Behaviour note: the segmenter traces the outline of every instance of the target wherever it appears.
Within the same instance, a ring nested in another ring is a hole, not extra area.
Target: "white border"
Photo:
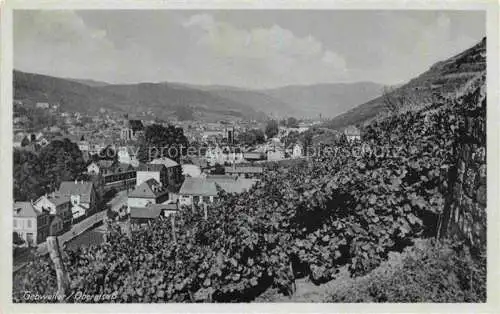
[[[330,312],[412,312],[494,313],[500,310],[499,291],[499,229],[500,216],[495,205],[500,203],[498,185],[499,166],[496,162],[499,156],[497,130],[497,121],[499,121],[498,96],[499,87],[498,74],[498,3],[494,0],[460,1],[362,1],[358,0],[328,1],[294,1],[272,0],[207,1],[127,0],[65,0],[37,0],[7,0],[3,4],[0,0],[1,19],[0,88],[1,105],[0,110],[0,176],[2,184],[0,192],[3,213],[0,217],[0,229],[1,243],[5,250],[6,258],[0,259],[1,283],[0,311],[9,313],[54,312],[71,313],[94,312],[115,312],[124,313],[147,312],[231,313],[235,312],[272,313],[307,312],[321,313]],[[398,304],[284,303],[217,304],[111,304],[94,305],[42,304],[32,305],[11,303],[12,277],[11,230],[12,178],[12,50],[12,9],[324,9],[387,9],[406,10],[410,9],[427,10],[487,10],[487,63],[488,113],[487,122],[488,160],[488,304]]]

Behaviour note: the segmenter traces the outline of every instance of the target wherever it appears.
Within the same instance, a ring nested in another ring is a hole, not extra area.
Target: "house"
[[[230,167],[225,167],[225,173],[234,176],[246,178],[258,178],[262,175],[264,171],[263,167],[255,166],[238,166],[234,165]]]
[[[355,126],[351,126],[353,125],[349,126],[345,129],[344,130],[344,134],[345,134],[348,141],[351,142],[356,141],[360,141],[361,139],[361,131]]]
[[[40,243],[44,242],[49,234],[50,216],[47,211],[40,211],[35,208],[31,202],[15,202],[13,210],[13,232],[17,234],[18,237],[24,241],[24,246],[35,246]]]
[[[161,217],[167,217],[178,212],[179,209],[177,203],[173,203],[169,204],[151,204],[144,207],[130,207],[130,214],[131,222],[140,224],[145,223],[151,220],[159,219]]]
[[[303,148],[301,144],[297,143],[293,146],[292,155],[292,157],[295,158],[301,158],[303,155]]]
[[[158,163],[160,164],[141,164],[136,168],[136,184],[137,186],[150,179],[154,179],[162,184],[166,186],[168,181],[168,171],[164,164]]]
[[[84,181],[75,181],[74,182],[68,181],[63,181],[60,186],[58,191],[56,193],[70,198],[71,207],[73,219],[80,219],[83,217],[89,216],[97,212],[97,194],[93,183]]]
[[[124,163],[114,163],[110,168],[106,169],[106,173],[102,174],[104,181],[104,190],[115,189],[119,191],[126,190],[133,188],[136,184],[136,177],[137,173],[135,169],[132,165]]]
[[[98,175],[100,172],[100,168],[97,162],[91,162],[87,167],[87,173],[90,175]]]
[[[163,185],[155,179],[151,178],[143,182],[139,185],[132,191],[128,195],[128,200],[127,204],[129,208],[136,207],[145,207],[149,204],[160,204],[165,202],[169,200],[169,195],[170,191]]]
[[[144,126],[141,120],[128,120],[126,127],[125,127],[121,130],[120,137],[123,141],[137,140],[139,137],[144,131]]]
[[[167,170],[167,180],[166,184],[169,185],[175,185],[181,182],[182,174],[182,167],[175,161],[166,157],[161,157],[163,158],[158,158],[151,161],[150,164],[153,165],[164,165]]]
[[[232,151],[229,149],[223,149],[217,146],[218,147],[214,147],[208,148],[205,154],[205,158],[210,165],[221,164],[221,165],[228,164],[241,163],[245,161],[242,152],[234,150]]]
[[[186,177],[180,189],[179,194],[179,205],[191,206],[193,204],[213,203],[217,196],[217,189],[216,185],[213,181],[207,180],[204,178],[194,178]]]
[[[37,199],[33,204],[34,208],[40,211],[47,211],[51,215],[60,216],[63,222],[63,226],[64,230],[70,229],[72,222],[73,215],[72,215],[70,199],[68,196],[61,195],[54,192],[49,194],[44,195]]]

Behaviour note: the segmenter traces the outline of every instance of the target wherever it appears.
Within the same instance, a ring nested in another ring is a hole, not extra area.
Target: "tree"
[[[13,153],[13,188],[14,200],[19,201],[26,201],[34,199],[45,193],[46,178],[42,176],[43,171],[37,155],[32,152],[24,150],[19,150],[15,149]]]
[[[38,154],[29,151],[21,150],[14,150],[13,159],[13,187],[14,199],[18,201],[26,201],[35,199],[44,194],[56,190],[62,181],[72,181],[80,177],[85,168],[85,164],[81,152],[76,144],[66,139],[53,141],[46,146],[42,148]]]
[[[212,170],[212,174],[221,175],[225,174],[225,168],[221,165],[218,163],[214,166],[214,169]]]
[[[297,119],[293,117],[289,117],[286,124],[288,128],[299,128],[299,123]]]
[[[176,127],[170,125],[167,127],[157,124],[152,124],[154,125],[147,126],[145,130],[144,135],[139,138],[139,143],[138,160],[142,162],[148,162],[156,158],[167,157],[176,161],[179,162],[181,156],[185,155],[189,144],[182,128]]]
[[[56,190],[62,181],[71,181],[76,179],[85,169],[85,162],[82,153],[77,144],[70,141],[69,139],[65,138],[66,139],[53,141],[41,149],[39,156],[39,161],[42,168],[42,176],[47,179],[47,183],[46,190],[51,191]]]
[[[269,120],[265,128],[265,133],[268,138],[271,138],[275,136],[279,133],[279,126],[277,121],[275,120]]]
[[[299,136],[301,135],[297,132],[299,131],[292,131],[288,133],[288,135],[281,138],[281,142],[286,144],[284,145],[289,148],[290,147],[297,143],[299,140]]]

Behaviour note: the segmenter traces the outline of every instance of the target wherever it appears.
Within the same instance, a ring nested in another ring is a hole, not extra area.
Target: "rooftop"
[[[14,205],[14,217],[35,217],[39,216],[43,214],[41,211],[36,210],[31,202],[15,202]]]
[[[162,210],[157,208],[134,207],[130,207],[130,218],[134,218],[153,219],[159,218],[162,212]]]
[[[161,164],[165,165],[166,168],[178,166],[179,164],[175,161],[166,157],[161,157],[163,158],[158,158],[151,161],[150,164]]]
[[[156,198],[169,192],[168,191],[168,190],[162,187],[161,186],[159,182],[152,178],[145,181],[139,185],[132,191],[130,192],[129,197],[142,198]]]
[[[77,181],[65,181],[61,182],[61,184],[57,193],[64,196],[80,195],[82,202],[90,202],[90,198],[93,187],[93,183],[85,181]]]
[[[215,183],[210,180],[206,180],[205,178],[197,178],[188,177],[184,181],[178,194],[184,195],[188,195],[211,196],[217,196],[217,189]]]

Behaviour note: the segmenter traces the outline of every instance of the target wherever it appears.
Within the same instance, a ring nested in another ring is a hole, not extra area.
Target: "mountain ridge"
[[[466,86],[470,82],[486,71],[486,37],[473,46],[447,59],[437,62],[430,66],[428,70],[424,72],[388,93],[388,97],[399,97],[402,95],[408,95],[416,100],[416,102],[423,102],[428,101],[437,94],[446,97],[453,96]],[[384,104],[384,97],[380,96],[364,103],[322,124],[321,127],[339,130],[351,125],[361,125],[388,111]]]

